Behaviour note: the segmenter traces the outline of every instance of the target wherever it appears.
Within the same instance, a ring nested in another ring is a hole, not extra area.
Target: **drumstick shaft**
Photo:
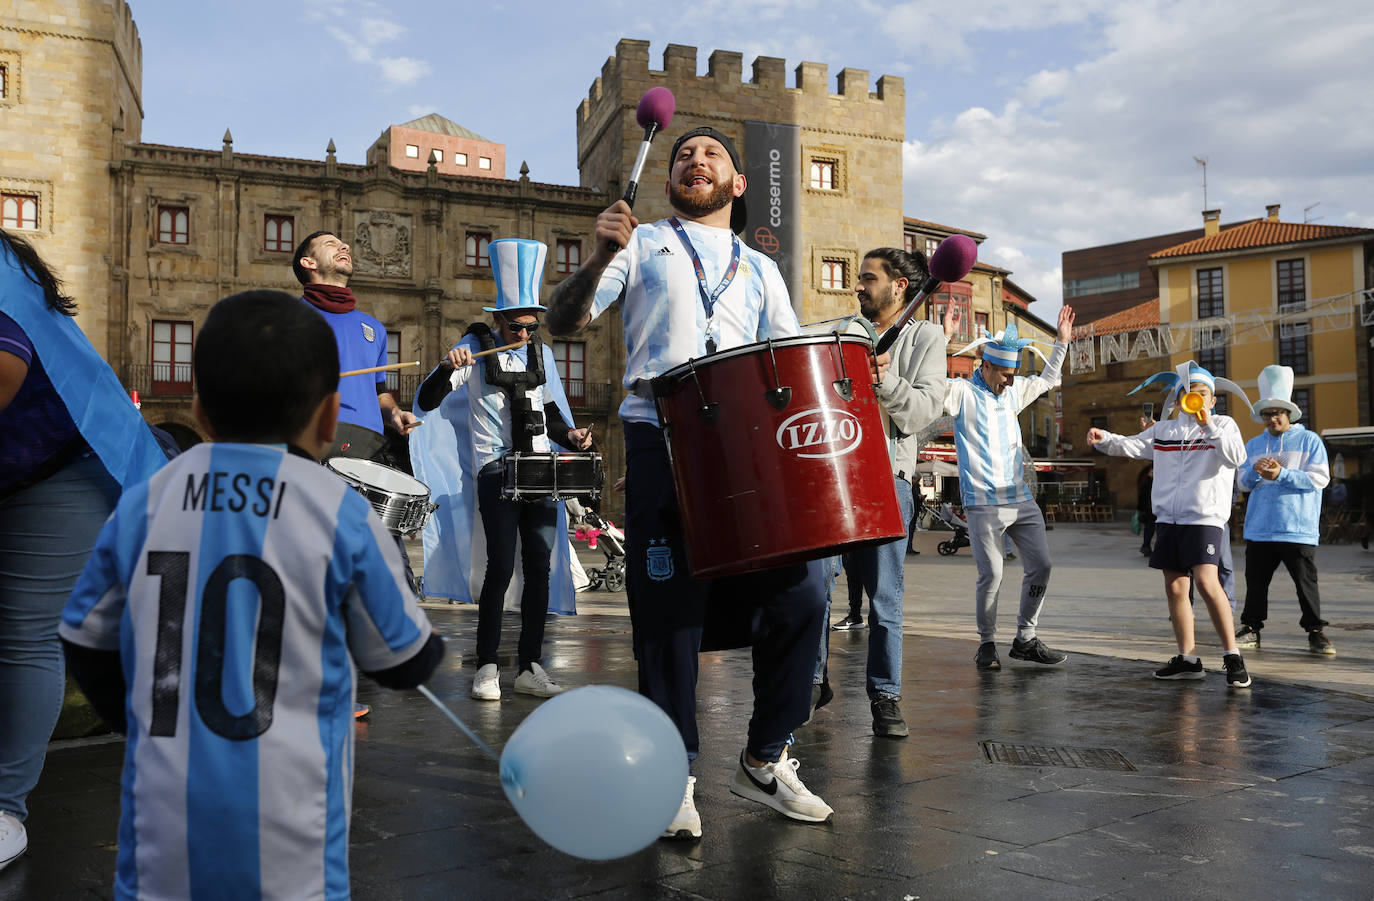
[[[349,376],[387,371],[397,370],[410,367],[421,367],[421,361],[411,361],[382,366],[346,371],[340,373],[340,378]]]
[[[476,358],[503,351],[518,348],[525,345],[526,341],[521,341],[477,352],[471,355]]]

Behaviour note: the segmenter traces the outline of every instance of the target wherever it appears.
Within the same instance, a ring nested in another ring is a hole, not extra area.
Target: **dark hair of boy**
[[[292,262],[292,268],[296,278],[303,285],[310,285],[309,271],[302,267],[301,262],[302,257],[311,256],[310,249],[314,241],[321,236],[335,234],[327,230],[313,232],[304,238],[297,246]]]
[[[908,283],[904,293],[903,302],[908,304],[930,275],[925,255],[920,251],[911,252],[891,247],[879,247],[866,253],[864,259],[873,258],[879,260],[885,273],[889,279],[894,281],[898,278],[906,278]]]
[[[220,440],[250,443],[285,443],[297,436],[309,423],[321,401],[338,389],[340,367],[337,344],[330,326],[315,309],[286,293],[272,290],[254,290],[226,297],[212,308],[200,330],[194,349],[194,372],[200,404]]]

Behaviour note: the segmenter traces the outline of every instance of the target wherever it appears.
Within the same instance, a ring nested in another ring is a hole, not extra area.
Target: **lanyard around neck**
[[[741,252],[738,237],[731,232],[732,249],[731,260],[720,282],[713,291],[708,290],[703,264],[686,231],[676,217],[670,217],[669,221],[692,262],[696,274],[701,302],[708,322],[712,319],[716,302],[733,281],[739,266]]]

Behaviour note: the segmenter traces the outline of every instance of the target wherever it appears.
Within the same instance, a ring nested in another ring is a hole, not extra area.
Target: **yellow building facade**
[[[1363,293],[1373,283],[1374,230],[1280,221],[1278,205],[1270,206],[1266,217],[1220,231],[1218,210],[1204,212],[1205,236],[1152,254],[1149,262],[1158,277],[1161,326],[1194,322],[1192,343],[1177,342],[1159,362],[1160,371],[1192,358],[1245,388],[1254,402],[1259,370],[1270,364],[1290,365],[1295,371],[1294,402],[1304,410],[1304,423],[1318,429],[1360,426],[1360,410],[1368,405],[1368,348],[1362,346],[1360,320]],[[1233,405],[1226,411],[1235,417],[1246,439],[1259,433],[1261,426]]]

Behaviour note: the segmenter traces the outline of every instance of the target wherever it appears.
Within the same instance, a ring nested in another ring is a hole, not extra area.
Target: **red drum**
[[[908,533],[897,502],[878,400],[872,391],[872,343],[865,335],[833,334],[772,340],[744,346],[681,364],[653,381],[659,417],[665,429],[692,574],[699,578],[713,578],[801,562],[903,537]]]

